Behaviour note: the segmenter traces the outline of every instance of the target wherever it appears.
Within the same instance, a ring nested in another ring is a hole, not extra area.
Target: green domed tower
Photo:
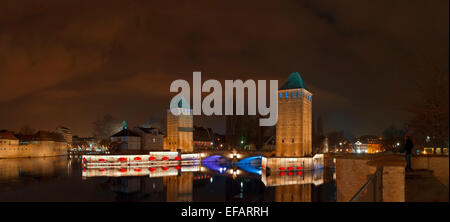
[[[293,72],[282,86],[278,89],[278,119],[276,127],[276,157],[312,157],[312,95],[308,90],[299,73],[297,72]]]

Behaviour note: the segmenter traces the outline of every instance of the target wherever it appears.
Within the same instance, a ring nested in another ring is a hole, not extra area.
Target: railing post
[[[380,167],[379,169],[377,181],[378,181],[378,186],[377,190],[379,191],[378,194],[379,194],[378,197],[377,202],[382,202],[383,200],[383,167]]]

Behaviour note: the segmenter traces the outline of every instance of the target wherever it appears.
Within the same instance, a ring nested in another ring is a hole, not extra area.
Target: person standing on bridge
[[[412,170],[411,165],[411,158],[413,146],[413,143],[409,136],[406,136],[405,145],[404,144],[404,149],[406,153],[405,158],[406,156],[407,167],[406,165],[406,170]]]

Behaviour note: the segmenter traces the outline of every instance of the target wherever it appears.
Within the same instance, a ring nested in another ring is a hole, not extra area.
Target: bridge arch
[[[248,157],[243,159],[238,162],[238,167],[245,171],[249,173],[255,174],[262,175],[262,168],[261,166],[262,156],[251,156],[253,157]]]

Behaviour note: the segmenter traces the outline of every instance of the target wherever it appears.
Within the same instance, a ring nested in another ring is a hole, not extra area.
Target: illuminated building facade
[[[194,146],[195,150],[206,149],[212,149],[214,144],[214,133],[211,128],[198,127],[194,127],[194,136],[193,134],[194,142]]]
[[[193,118],[192,111],[189,106],[188,102],[183,98],[181,98],[176,109],[182,114],[174,116],[169,108],[167,115],[167,135],[164,139],[164,150],[168,150],[174,152],[179,150],[184,153],[193,152]]]
[[[278,91],[278,119],[276,127],[276,157],[312,157],[312,94],[307,89],[299,73],[295,72],[290,75],[288,79],[281,87]]]
[[[357,138],[355,144],[354,142],[355,152],[358,153],[366,153],[373,154],[385,151],[382,147],[382,139],[377,136],[371,135],[366,135],[359,138]]]
[[[43,157],[54,156],[67,155],[67,151],[69,146],[62,134],[54,132],[46,131],[39,131],[32,135],[23,135],[19,134],[15,135],[11,132],[7,131],[0,131],[0,158],[8,158],[31,157]]]

